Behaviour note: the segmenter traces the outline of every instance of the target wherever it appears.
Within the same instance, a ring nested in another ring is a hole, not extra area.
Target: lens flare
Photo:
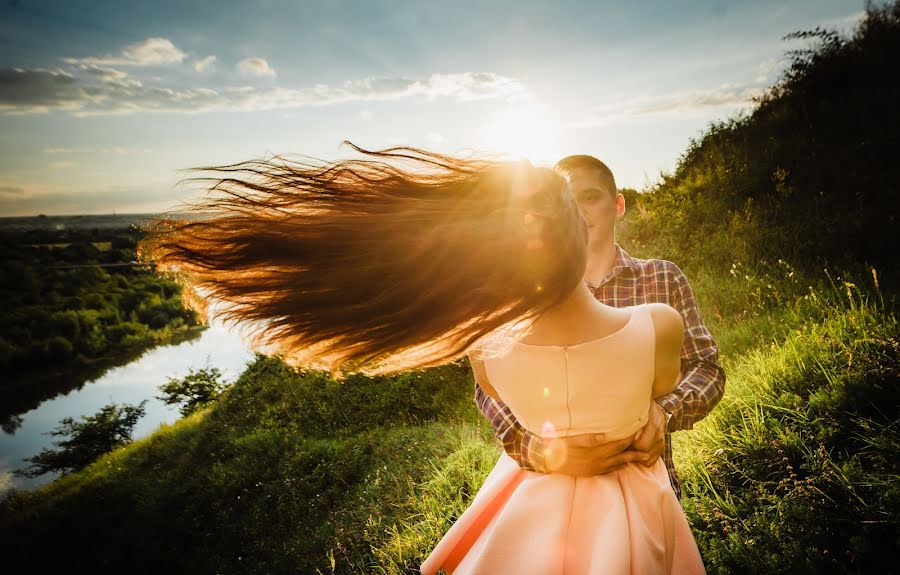
[[[534,103],[515,105],[499,113],[486,129],[486,141],[489,150],[516,158],[526,158],[534,164],[550,165],[559,159],[559,127],[544,107]]]

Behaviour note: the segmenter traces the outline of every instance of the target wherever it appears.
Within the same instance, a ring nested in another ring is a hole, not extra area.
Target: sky
[[[755,97],[777,80],[798,40],[783,40],[790,32],[825,27],[849,32],[864,14],[863,0],[729,1],[724,0],[546,1],[247,0],[237,1],[6,0],[0,8],[0,217],[11,216],[157,212],[175,208],[193,192],[181,182],[191,167],[295,153],[331,161],[348,155],[343,139],[371,149],[407,145],[450,154],[487,154],[549,165],[572,153],[592,154],[610,165],[620,186],[643,190],[674,170],[680,156],[708,125],[748,111]]]

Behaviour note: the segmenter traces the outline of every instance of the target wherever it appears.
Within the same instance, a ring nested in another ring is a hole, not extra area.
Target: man
[[[506,406],[486,394],[476,382],[475,397],[477,405],[491,423],[506,452],[525,469],[546,473],[553,472],[581,476],[590,476],[611,472],[631,462],[653,465],[658,457],[663,456],[675,494],[681,496],[680,485],[673,465],[670,433],[690,429],[716,405],[724,393],[725,375],[718,363],[718,349],[710,333],[702,321],[691,289],[682,271],[673,263],[662,260],[640,260],[631,257],[615,243],[615,222],[625,214],[625,197],[618,192],[612,173],[604,163],[592,156],[576,155],[564,158],[553,168],[565,177],[581,208],[589,229],[588,257],[585,280],[598,300],[608,305],[622,307],[654,302],[666,303],[681,312],[685,325],[685,340],[681,358],[682,378],[674,392],[651,403],[648,422],[636,436],[605,443],[601,433],[553,439],[533,435],[520,426]]]

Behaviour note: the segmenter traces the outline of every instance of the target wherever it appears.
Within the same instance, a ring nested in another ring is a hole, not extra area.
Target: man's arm
[[[650,459],[647,453],[628,449],[638,434],[613,441],[607,441],[603,433],[575,435],[563,438],[545,439],[526,430],[519,424],[507,406],[500,401],[489,396],[476,382],[475,387],[476,404],[492,424],[495,434],[501,442],[507,454],[524,469],[544,473],[556,473],[587,477],[611,472],[631,462],[645,463]]]
[[[655,401],[671,416],[667,425],[670,432],[692,429],[695,423],[703,419],[722,398],[725,386],[725,373],[718,362],[718,348],[711,334],[701,319],[692,290],[683,273],[675,264],[671,264],[671,271],[675,276],[669,296],[669,304],[681,313],[685,324],[685,339],[681,359],[683,378],[673,392]]]
[[[502,444],[507,454],[519,464],[523,469],[540,472],[546,472],[541,439],[523,428],[516,420],[509,408],[502,402],[489,396],[476,381],[475,386],[475,401],[477,406],[491,424],[495,434]]]

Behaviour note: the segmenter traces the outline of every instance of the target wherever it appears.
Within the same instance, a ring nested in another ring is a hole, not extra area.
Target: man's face
[[[576,168],[566,176],[571,190],[581,209],[588,226],[590,244],[600,241],[608,241],[614,238],[615,221],[624,215],[624,197],[613,189],[614,185],[597,170],[589,168]]]

